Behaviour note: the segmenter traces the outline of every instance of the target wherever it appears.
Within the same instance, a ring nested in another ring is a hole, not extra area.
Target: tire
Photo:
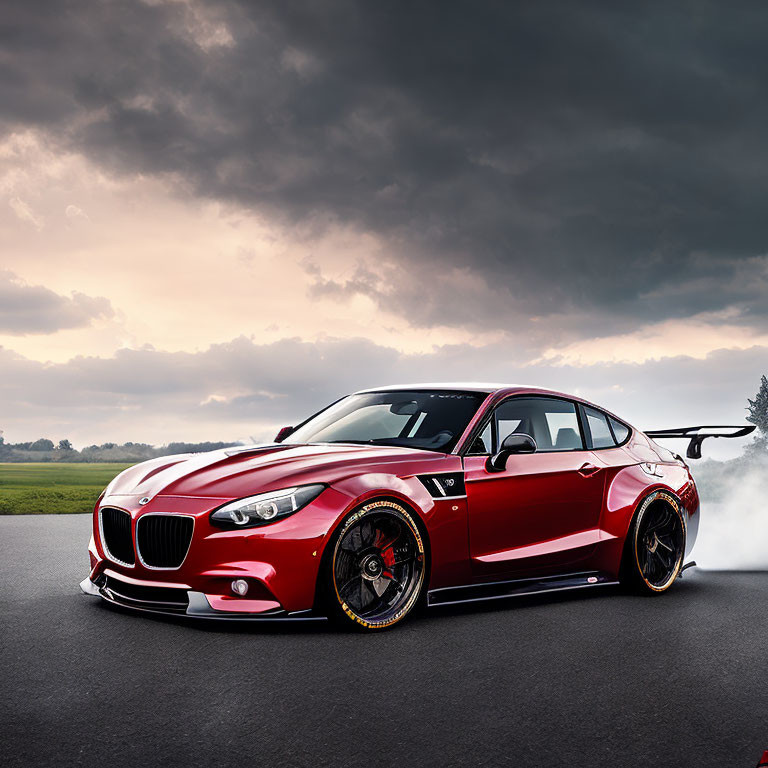
[[[626,539],[622,567],[622,582],[637,592],[648,595],[666,592],[673,584],[680,572],[684,560],[686,540],[686,524],[680,504],[672,494],[664,491],[656,491],[648,496],[642,503],[635,514]]]
[[[425,581],[426,559],[423,537],[412,515],[400,504],[387,500],[378,500],[367,503],[347,516],[329,544],[320,575],[320,589],[326,611],[330,618],[348,627],[371,631],[389,628],[405,619],[419,602]]]

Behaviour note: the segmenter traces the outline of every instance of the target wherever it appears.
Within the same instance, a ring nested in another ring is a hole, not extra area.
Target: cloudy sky
[[[382,383],[450,379],[535,383],[580,394],[607,406],[642,428],[740,421],[768,363],[768,8],[765,3],[407,2],[170,0],[5,2],[0,21],[0,427],[9,441],[68,437],[77,445],[109,440],[262,439],[346,391]]]

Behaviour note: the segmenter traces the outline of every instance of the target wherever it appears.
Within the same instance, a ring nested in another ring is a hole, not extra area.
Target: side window
[[[513,397],[498,406],[494,414],[497,430],[498,446],[511,433],[525,433],[535,438],[539,451],[563,451],[584,449],[579,427],[575,404],[568,401],[539,397]]]
[[[586,416],[587,426],[591,435],[592,447],[596,449],[614,447],[616,443],[611,432],[606,415],[585,405],[584,410]]]
[[[626,425],[613,418],[609,417],[610,424],[612,428],[615,439],[618,444],[624,443],[628,438],[630,430]]]
[[[481,434],[477,437],[475,439],[469,451],[469,455],[487,455],[493,453],[492,436],[492,425],[490,421]]]

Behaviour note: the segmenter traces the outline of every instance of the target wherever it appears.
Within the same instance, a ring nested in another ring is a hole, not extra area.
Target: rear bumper
[[[238,610],[227,610],[225,606],[216,609],[212,603],[221,605],[221,597],[177,586],[173,587],[160,586],[151,582],[125,581],[115,572],[106,570],[93,581],[90,575],[79,583],[83,594],[100,598],[108,603],[132,610],[147,613],[203,619],[249,621],[268,621],[325,620],[325,616],[306,610],[289,612],[266,601],[236,600]]]

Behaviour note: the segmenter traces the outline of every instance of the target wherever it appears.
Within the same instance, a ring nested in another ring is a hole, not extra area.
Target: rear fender
[[[617,473],[610,482],[606,492],[605,510],[601,527],[608,533],[615,537],[612,541],[613,545],[605,548],[603,568],[614,574],[618,574],[620,568],[625,542],[629,533],[631,524],[636,512],[647,497],[657,491],[665,491],[674,497],[684,511],[687,528],[686,556],[693,546],[698,528],[698,496],[688,469],[684,466],[674,465],[656,465],[654,469],[662,474],[658,479],[649,475],[639,464],[626,467]]]

